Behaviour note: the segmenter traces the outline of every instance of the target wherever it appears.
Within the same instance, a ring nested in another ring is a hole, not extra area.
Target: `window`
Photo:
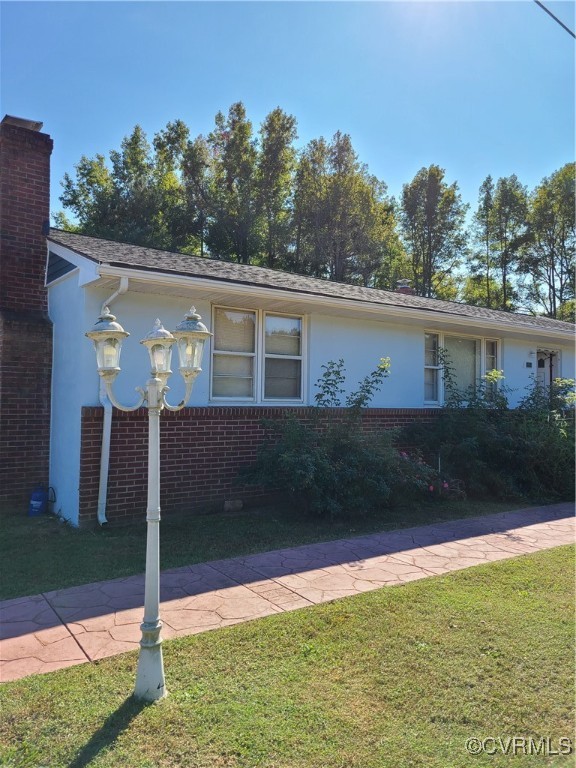
[[[439,403],[443,401],[441,369],[442,371],[440,349],[445,350],[452,372],[455,387],[462,392],[476,385],[483,373],[498,368],[498,340],[455,336],[426,332],[425,337],[424,402],[429,403]]]
[[[214,332],[212,376],[212,398],[256,401],[302,401],[302,318],[255,311],[223,308],[214,308]]]
[[[233,397],[243,399],[254,399],[254,380],[256,329],[256,312],[250,312],[217,308],[214,314],[214,344],[212,374],[212,397]]]
[[[485,340],[485,362],[484,369],[485,373],[498,369],[498,343],[494,340]],[[493,398],[497,391],[497,381],[492,381],[487,383],[486,393]]]
[[[441,369],[439,357],[439,334],[425,333],[425,396],[424,398],[426,402],[439,402],[440,399],[439,388],[440,371]]]
[[[485,372],[486,372],[498,369],[497,350],[497,341],[493,340],[485,340]]]
[[[454,380],[454,385],[459,392],[463,392],[476,385],[481,375],[480,360],[480,351],[481,347],[480,340],[462,337],[444,336],[444,347],[449,363],[452,368]]]
[[[300,399],[302,374],[301,345],[302,337],[301,319],[297,317],[285,317],[266,314],[265,319],[265,348],[264,399]]]

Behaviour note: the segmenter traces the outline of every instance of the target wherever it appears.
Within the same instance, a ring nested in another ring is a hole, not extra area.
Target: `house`
[[[189,404],[182,412],[162,415],[162,505],[165,510],[201,508],[227,498],[258,493],[234,484],[238,468],[253,458],[262,434],[261,418],[276,416],[288,407],[304,417],[314,401],[315,385],[326,362],[344,359],[351,389],[385,356],[391,357],[391,375],[373,401],[367,417],[376,423],[391,427],[418,418],[432,418],[444,399],[438,348],[445,348],[450,356],[459,386],[467,387],[493,367],[503,371],[518,400],[535,377],[544,382],[555,376],[574,376],[573,326],[553,319],[497,311],[415,296],[406,289],[387,291],[353,286],[262,268],[188,256],[46,228],[48,204],[45,180],[51,140],[34,125],[6,117],[0,127],[0,152],[29,158],[20,166],[44,175],[42,188],[13,161],[9,186],[26,202],[3,212],[3,246],[8,247],[2,308],[3,324],[10,323],[11,345],[18,336],[27,379],[13,391],[1,416],[18,457],[10,456],[5,468],[22,490],[48,478],[56,493],[56,511],[74,524],[117,519],[145,509],[147,419],[144,408],[132,413],[114,412],[101,391],[92,344],[84,336],[107,305],[130,336],[122,347],[122,370],[113,387],[118,399],[128,405],[137,401],[135,389],[148,379],[147,353],[139,343],[159,316],[167,329],[173,329],[193,304],[213,335]],[[35,417],[26,416],[29,407],[43,410],[42,457],[31,460],[37,449],[29,444]],[[46,416],[46,367],[50,335],[53,347],[48,428]],[[185,389],[177,372],[170,380],[170,398],[177,403]],[[39,333],[36,353],[28,350],[15,326],[25,334]],[[48,429],[49,470],[39,476]],[[20,235],[30,232],[31,244],[18,253]],[[13,409],[23,412],[18,422],[10,415]],[[24,458],[28,471],[23,473],[20,461]],[[37,362],[44,366],[38,380]],[[38,392],[27,387],[33,379]]]

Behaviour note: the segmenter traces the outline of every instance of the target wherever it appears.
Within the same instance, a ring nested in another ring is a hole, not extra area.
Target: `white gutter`
[[[112,404],[107,395],[104,380],[100,378],[99,398],[100,402],[104,409],[103,430],[102,437],[100,467],[97,514],[97,521],[101,527],[108,522],[106,516],[107,492],[109,468],[110,449],[112,422]],[[102,313],[117,297],[126,293],[128,289],[129,279],[125,276],[120,278],[119,288],[102,304]]]

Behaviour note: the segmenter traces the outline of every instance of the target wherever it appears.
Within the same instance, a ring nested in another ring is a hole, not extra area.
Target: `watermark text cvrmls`
[[[473,737],[466,740],[465,746],[468,753],[477,755],[481,754],[528,755],[553,756],[574,754],[574,745],[572,739],[568,737],[553,738],[548,736],[537,737],[503,736],[481,738]]]

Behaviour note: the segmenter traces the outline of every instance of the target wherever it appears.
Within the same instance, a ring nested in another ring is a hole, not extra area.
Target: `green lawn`
[[[435,521],[493,513],[529,505],[467,500],[419,503],[406,508],[384,509],[378,513],[360,518],[333,521],[307,516],[293,507],[279,505],[237,515],[193,516],[163,519],[161,529],[161,567],[165,569],[200,562],[377,531],[431,523]],[[0,514],[0,599],[29,595],[74,585],[135,574],[145,571],[145,512],[141,520],[124,527],[109,527],[93,530],[78,530],[61,523],[53,516],[27,517],[26,510],[9,509]]]
[[[380,589],[363,595],[165,643],[165,660],[169,697],[153,705],[141,706],[130,698],[135,675],[136,652],[0,686],[2,765],[23,767],[214,768],[464,768],[471,766],[573,766],[573,758],[467,754],[464,743],[470,738],[549,737],[555,745],[561,737],[573,737],[573,579],[574,549],[565,547],[395,587]]]

